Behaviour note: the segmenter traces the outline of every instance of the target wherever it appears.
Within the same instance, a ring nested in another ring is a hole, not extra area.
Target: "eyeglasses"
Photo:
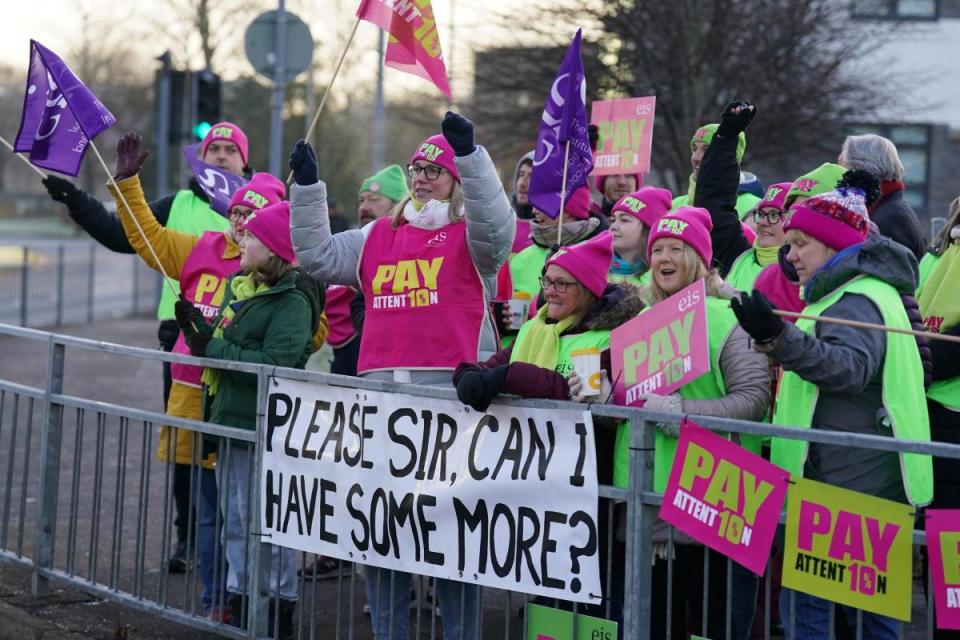
[[[557,292],[562,294],[565,293],[569,286],[579,286],[579,282],[569,282],[561,280],[552,280],[544,275],[539,281],[543,290],[545,291],[552,286]]]
[[[781,211],[774,210],[762,211],[758,210],[753,213],[753,220],[758,224],[765,219],[769,225],[775,225],[780,223],[784,216]]]
[[[417,177],[418,175],[423,174],[427,180],[436,181],[445,170],[442,168],[435,165],[418,166],[416,165],[409,165],[407,168],[407,175],[412,179]]]

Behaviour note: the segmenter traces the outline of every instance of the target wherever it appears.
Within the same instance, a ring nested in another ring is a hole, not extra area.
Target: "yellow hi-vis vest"
[[[923,369],[915,338],[911,335],[887,332],[882,384],[882,400],[895,438],[930,441],[929,421],[923,385]],[[892,286],[874,277],[859,276],[803,310],[806,315],[819,316],[846,293],[860,294],[870,299],[880,311],[886,326],[905,329],[912,328],[899,294]],[[820,389],[793,372],[785,371],[779,387],[773,420],[774,424],[811,429]],[[931,503],[933,495],[932,459],[928,455],[900,453],[901,474],[907,499],[913,505],[920,506]],[[802,476],[808,452],[808,441],[781,438],[772,438],[771,461],[796,476]],[[797,328],[809,334],[814,335],[815,321],[801,319],[796,322]]]

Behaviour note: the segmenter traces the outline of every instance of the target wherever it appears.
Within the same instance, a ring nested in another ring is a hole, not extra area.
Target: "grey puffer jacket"
[[[490,156],[483,147],[479,146],[470,155],[455,158],[463,189],[467,247],[483,282],[486,301],[496,292],[496,275],[509,255],[516,229],[513,212]],[[362,248],[371,228],[370,223],[361,229],[331,234],[325,183],[320,181],[312,185],[303,186],[294,184],[291,188],[291,237],[300,265],[312,276],[325,283],[359,287],[357,268]],[[369,377],[419,384],[448,384],[451,379],[451,371],[410,371],[408,375],[392,375],[388,372],[372,373]],[[497,351],[498,345],[492,320],[489,315],[485,318],[480,340],[480,359],[484,360]]]
[[[885,423],[882,405],[882,378],[886,347],[885,333],[834,324],[817,323],[812,336],[789,324],[782,335],[767,352],[785,368],[820,388],[811,428],[875,435],[892,435],[892,429]],[[889,284],[902,293],[912,292],[916,288],[918,273],[916,258],[905,246],[883,237],[869,237],[867,241],[839,253],[811,277],[805,288],[805,297],[808,304],[818,301],[861,274],[873,276]],[[811,443],[803,475],[808,478],[891,500],[906,502],[897,453]],[[881,312],[865,295],[847,293],[820,315],[883,325]]]

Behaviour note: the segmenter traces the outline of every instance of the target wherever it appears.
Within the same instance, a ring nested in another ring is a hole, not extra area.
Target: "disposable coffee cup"
[[[519,330],[522,325],[526,320],[531,298],[530,293],[519,291],[513,294],[515,295],[508,301],[508,307],[510,315],[510,324],[509,328],[513,330]]]
[[[601,354],[599,349],[595,348],[586,348],[571,352],[571,357],[574,369],[581,381],[583,386],[582,395],[586,397],[596,396],[600,394],[601,388]]]

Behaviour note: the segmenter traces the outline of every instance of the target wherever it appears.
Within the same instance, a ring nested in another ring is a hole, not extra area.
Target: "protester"
[[[656,221],[669,212],[672,196],[668,190],[654,187],[644,187],[623,197],[611,208],[611,222],[610,231],[613,237],[613,246],[615,254],[609,270],[608,282],[627,282],[639,286],[647,285],[650,280],[649,266],[645,260],[648,236]]]
[[[601,208],[603,215],[610,219],[614,205],[627,195],[639,189],[643,184],[643,176],[639,174],[613,174],[615,175],[596,176],[595,181],[596,191],[601,194]]]
[[[708,346],[712,370],[670,395],[641,394],[645,408],[674,414],[689,413],[758,421],[766,413],[770,398],[767,358],[751,351],[747,334],[739,327],[727,301],[719,296],[723,283],[717,272],[708,268],[713,261],[710,214],[702,208],[682,207],[658,220],[648,240],[647,256],[653,278],[645,293],[646,300],[652,307],[701,278],[706,279],[707,298]],[[682,638],[701,627],[704,568],[703,548],[678,532],[673,580],[672,637]],[[747,638],[752,625],[757,589],[756,576],[734,563],[731,578],[733,587],[731,628],[734,638]],[[666,548],[668,525],[658,521],[654,531],[657,559],[654,569],[652,637],[666,637]],[[726,561],[712,553],[710,565],[709,637],[723,637],[725,626]],[[664,491],[676,451],[679,429],[678,425],[658,424],[655,438],[654,491]],[[629,431],[623,428],[618,432],[614,473],[617,486],[628,487]]]
[[[960,338],[960,299],[956,294],[960,286],[960,198],[953,200],[949,211],[947,223],[941,231],[921,263],[918,293],[920,308],[926,330]],[[927,404],[930,420],[931,438],[935,441],[960,444],[960,366],[960,345],[942,340],[930,340],[933,363],[932,377],[933,383],[927,391]],[[960,478],[957,473],[955,460],[937,457],[933,461],[934,485],[934,499],[929,508],[944,509],[960,509]],[[939,640],[958,638],[957,631],[935,629],[933,637]],[[927,586],[929,567],[927,553],[923,548],[923,583]]]
[[[326,218],[326,186],[319,178],[315,155],[309,144],[299,141],[289,157],[296,184],[292,188],[294,246],[303,267],[325,282],[361,287],[365,300],[364,330],[361,337],[358,374],[369,378],[419,384],[449,384],[453,370],[462,361],[488,357],[497,350],[496,334],[488,310],[488,299],[494,290],[497,272],[509,254],[516,228],[512,209],[485,148],[475,145],[473,122],[449,111],[441,123],[443,134],[430,137],[413,154],[408,172],[413,180],[412,196],[400,203],[394,216],[372,222],[361,229],[331,235]],[[408,638],[410,574],[367,567],[367,590],[374,633],[379,637]],[[474,625],[479,605],[479,589],[473,585],[439,579],[434,583],[443,620],[444,638],[473,640],[478,632]]]
[[[755,349],[775,359],[786,371],[780,384],[773,420],[775,424],[920,440],[931,439],[924,395],[921,357],[913,336],[803,320],[792,326],[776,316],[763,294],[755,292],[731,303],[741,324],[754,340]],[[804,290],[807,315],[854,320],[903,329],[912,328],[899,294],[916,289],[917,263],[907,248],[888,239],[868,235],[869,224],[864,194],[860,189],[843,188],[811,198],[794,208],[784,226],[790,249],[788,259],[795,267]],[[932,471],[930,457],[774,438],[770,460],[794,474],[878,497],[918,505],[928,504],[932,496]],[[781,616],[787,628],[794,628],[798,639],[828,637],[832,603],[812,595],[785,590],[780,600]],[[864,634],[873,638],[898,638],[901,631],[901,622],[875,613],[861,612]],[[842,607],[848,625],[856,620],[856,611]]]
[[[521,157],[516,166],[513,175],[513,194],[510,199],[516,215],[516,232],[513,245],[511,249],[511,257],[531,245],[530,232],[530,222],[534,217],[534,209],[528,198],[529,186],[532,175],[534,151],[529,151]]]
[[[122,253],[134,253],[119,217],[109,212],[102,203],[64,178],[51,174],[42,181],[52,199],[66,205],[71,218],[95,240],[111,251]],[[150,202],[148,207],[161,226],[198,236],[207,231],[225,231],[230,221],[209,206],[209,198],[195,178],[191,178],[188,188]],[[172,573],[182,573],[187,569],[191,555],[188,551],[189,494],[191,465],[177,460],[191,460],[192,438],[177,439],[170,443],[176,455],[169,455],[166,439],[158,443],[158,458],[173,463],[172,492],[174,497],[176,542],[168,562],[168,570]],[[236,124],[223,122],[213,126],[201,144],[201,154],[203,161],[236,175],[249,175],[247,137]],[[164,284],[157,310],[159,343],[162,349],[170,353],[180,335],[172,312],[176,294]],[[172,382],[170,363],[163,363],[163,398],[166,406]]]
[[[925,253],[926,243],[918,217],[904,197],[905,186],[903,180],[904,168],[895,145],[887,138],[874,134],[848,136],[844,141],[837,163],[847,169],[864,169],[880,180],[881,197],[877,202],[869,208],[870,219],[877,225],[881,234],[907,247],[919,262]]]
[[[757,278],[764,269],[777,263],[779,252],[784,241],[783,222],[785,215],[783,204],[792,183],[788,182],[771,185],[753,213],[752,218],[756,225],[757,237],[752,247],[738,257],[727,275],[726,280],[733,288],[742,291],[751,291]]]
[[[698,128],[691,139],[691,163],[692,171],[689,179],[688,190],[686,194],[678,196],[673,200],[673,209],[694,204],[699,174],[704,156],[712,143],[719,124],[705,124]],[[761,198],[755,192],[763,190],[758,178],[752,173],[744,172],[738,175],[736,204],[735,208],[738,214],[738,219],[744,216],[755,207]],[[746,138],[744,132],[737,136],[736,157],[738,166],[742,161],[746,148]]]
[[[293,266],[296,258],[290,238],[289,203],[279,202],[250,215],[245,222],[240,261],[243,272],[232,277],[225,289],[223,300],[213,328],[206,324],[202,311],[186,300],[177,301],[176,308],[177,320],[192,354],[202,357],[283,367],[304,368],[310,353],[312,337],[320,324],[322,308],[322,293],[316,282]],[[252,449],[245,443],[231,442],[217,467],[217,481],[224,520],[223,541],[227,565],[227,587],[233,622],[241,626],[245,620],[249,532],[257,526],[248,519],[250,483],[257,481],[256,470],[252,470]],[[204,389],[210,397],[204,417],[209,422],[250,430],[255,429],[257,420],[257,375],[207,368],[203,372]],[[296,552],[292,549],[271,545],[270,583],[270,624],[277,617],[281,638],[293,638],[295,633],[293,618],[297,599]]]
[[[608,401],[611,395],[610,366],[610,331],[633,318],[643,307],[638,288],[628,283],[607,283],[609,265],[613,257],[611,234],[604,232],[585,242],[560,249],[547,260],[541,283],[546,301],[533,318],[524,323],[515,343],[485,361],[461,363],[453,376],[460,400],[478,411],[485,411],[493,399],[501,394],[550,399],[583,401],[588,395],[585,380],[581,380],[573,368],[573,359],[579,350],[595,350],[600,353],[600,385],[590,397],[600,402]],[[605,544],[599,548],[601,582],[607,585],[608,564],[612,565],[612,593],[607,593],[612,619],[619,619],[622,606],[624,547],[621,539],[614,542],[611,549]],[[594,433],[597,456],[597,480],[603,484],[611,484],[614,438],[612,428],[596,425]],[[613,508],[602,498],[598,507],[598,540],[608,540]],[[604,606],[591,606],[586,611],[589,615],[604,616]],[[613,558],[609,564],[607,557],[612,550]],[[670,207],[668,196],[664,207]]]
[[[756,115],[757,109],[753,102],[737,101],[727,105],[723,111],[720,124],[706,127],[710,132],[701,136],[706,142],[695,142],[700,147],[707,145],[698,163],[695,177],[691,177],[692,184],[689,201],[709,212],[712,220],[711,237],[714,263],[721,277],[726,276],[736,258],[749,249],[752,241],[747,239],[747,233],[753,234],[740,221],[736,206],[740,175],[739,164],[745,144],[744,132]]]
[[[243,219],[253,211],[281,201],[285,193],[284,184],[269,174],[255,174],[250,182],[234,194],[228,210],[232,225],[222,232],[208,231],[199,237],[162,226],[151,213],[137,174],[147,156],[139,136],[127,133],[118,141],[115,179],[121,193],[108,186],[116,201],[120,219],[130,245],[148,265],[180,281],[182,294],[188,300],[199,305],[208,321],[214,318],[228,278],[240,268],[240,249],[237,242],[242,235]],[[229,610],[225,609],[225,596],[215,571],[217,494],[213,455],[202,456],[198,435],[186,429],[171,429],[163,425],[160,434],[160,445],[166,456],[166,448],[176,441],[176,462],[183,465],[200,464],[199,490],[189,491],[187,496],[200,496],[197,505],[198,556],[204,589],[201,599],[205,613],[213,619],[229,622]],[[165,413],[173,417],[201,420],[203,416],[200,385],[202,368],[191,365],[173,364],[170,369],[173,379]],[[182,335],[172,349],[174,353],[190,354]],[[123,199],[128,203],[136,221],[126,214]]]

